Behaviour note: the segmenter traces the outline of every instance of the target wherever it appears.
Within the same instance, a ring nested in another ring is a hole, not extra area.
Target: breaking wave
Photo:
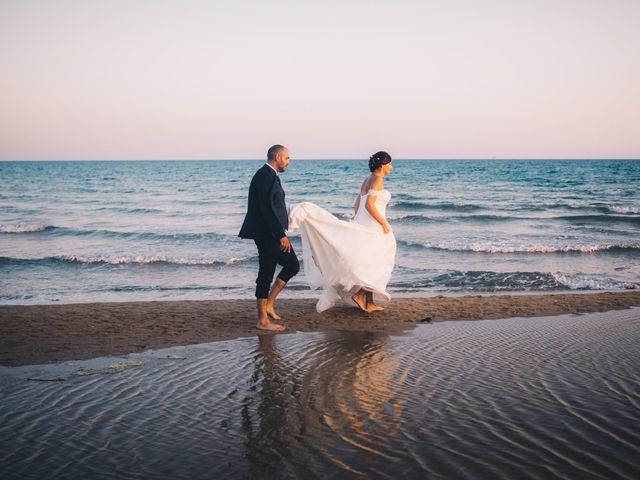
[[[391,282],[390,290],[402,292],[419,291],[425,289],[442,289],[446,291],[469,291],[488,292],[511,291],[543,291],[566,290],[603,290],[636,289],[638,285],[631,283],[626,283],[607,278],[598,278],[582,274],[569,274],[557,272],[505,272],[483,271],[461,271],[454,270],[407,281]]]
[[[237,237],[215,232],[179,232],[171,233],[155,232],[133,231],[120,231],[101,229],[79,229],[40,224],[26,225],[17,224],[19,225],[0,225],[0,233],[26,233],[47,232],[48,235],[57,236],[103,237],[106,238],[144,240],[173,241],[206,240],[226,240],[237,239]]]
[[[41,265],[64,264],[98,265],[102,264],[115,265],[148,265],[159,264],[189,266],[230,266],[243,264],[253,261],[256,257],[250,257],[242,258],[234,257],[224,260],[205,258],[185,258],[165,256],[54,256],[42,258],[30,259],[26,259],[6,257],[0,257],[0,265]]]
[[[402,240],[398,240],[398,245],[410,248],[463,252],[488,253],[494,254],[509,253],[538,253],[542,254],[557,253],[596,253],[600,252],[615,253],[619,253],[640,252],[640,244],[628,245],[563,245],[559,246],[555,245],[543,245],[539,244],[531,245],[504,245],[487,242],[482,242],[458,245],[442,243],[434,244],[414,242]]]
[[[454,203],[448,202],[434,203],[434,204],[416,201],[401,201],[393,203],[392,207],[395,208],[415,210],[431,210],[452,211],[465,212],[481,210],[483,207],[472,204]]]
[[[22,233],[29,233],[40,232],[54,229],[55,227],[42,224],[33,224],[29,225],[17,224],[12,225],[10,224],[0,224],[0,233],[9,233],[13,234]]]
[[[482,223],[520,221],[531,221],[542,222],[557,221],[576,224],[577,225],[590,225],[594,223],[603,224],[617,224],[622,223],[636,226],[640,226],[640,216],[616,215],[607,215],[603,214],[591,215],[569,215],[545,217],[535,216],[516,216],[489,214],[451,215],[429,216],[417,214],[389,216],[390,223],[409,224],[434,223],[459,222],[475,222]]]

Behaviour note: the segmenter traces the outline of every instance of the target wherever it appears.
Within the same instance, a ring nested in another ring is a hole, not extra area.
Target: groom
[[[258,249],[259,267],[255,293],[257,298],[258,316],[257,329],[283,331],[285,327],[271,321],[270,317],[277,321],[281,319],[274,309],[275,300],[286,284],[299,270],[299,262],[289,240],[285,234],[288,224],[288,217],[285,201],[285,195],[278,174],[285,171],[289,163],[289,153],[287,148],[281,145],[274,145],[268,150],[266,163],[253,176],[249,190],[247,212],[238,237],[254,240]],[[283,266],[269,293],[269,288],[278,263]]]

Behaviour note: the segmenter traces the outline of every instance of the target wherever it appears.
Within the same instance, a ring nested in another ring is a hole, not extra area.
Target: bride
[[[369,313],[384,310],[379,304],[388,302],[390,297],[386,290],[394,265],[396,250],[396,240],[386,218],[386,207],[390,199],[390,193],[383,188],[383,178],[392,171],[392,160],[388,153],[380,151],[369,158],[369,167],[371,174],[363,182],[355,202],[355,216],[351,222],[340,220],[319,206],[306,202],[294,206],[289,213],[289,231],[301,227],[303,266],[308,283],[312,289],[322,288],[322,293],[316,307],[319,313],[330,308],[341,298],[347,302],[350,297],[361,310]]]

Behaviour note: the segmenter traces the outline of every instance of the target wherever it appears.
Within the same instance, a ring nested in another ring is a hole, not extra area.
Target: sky
[[[386,150],[395,158],[640,158],[640,0],[393,0],[288,1],[247,0],[121,0],[0,0],[0,160],[59,159],[260,159],[274,142],[289,146],[291,158],[366,158],[376,150]]]

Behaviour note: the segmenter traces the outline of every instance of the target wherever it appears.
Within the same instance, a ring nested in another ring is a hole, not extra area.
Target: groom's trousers
[[[282,265],[282,269],[278,275],[285,283],[298,273],[300,268],[299,262],[293,248],[288,252],[284,252],[280,250],[280,240],[272,237],[255,238],[254,240],[258,248],[259,262],[259,270],[256,285],[255,295],[257,298],[264,299],[268,298],[270,287],[275,271],[277,263]]]

